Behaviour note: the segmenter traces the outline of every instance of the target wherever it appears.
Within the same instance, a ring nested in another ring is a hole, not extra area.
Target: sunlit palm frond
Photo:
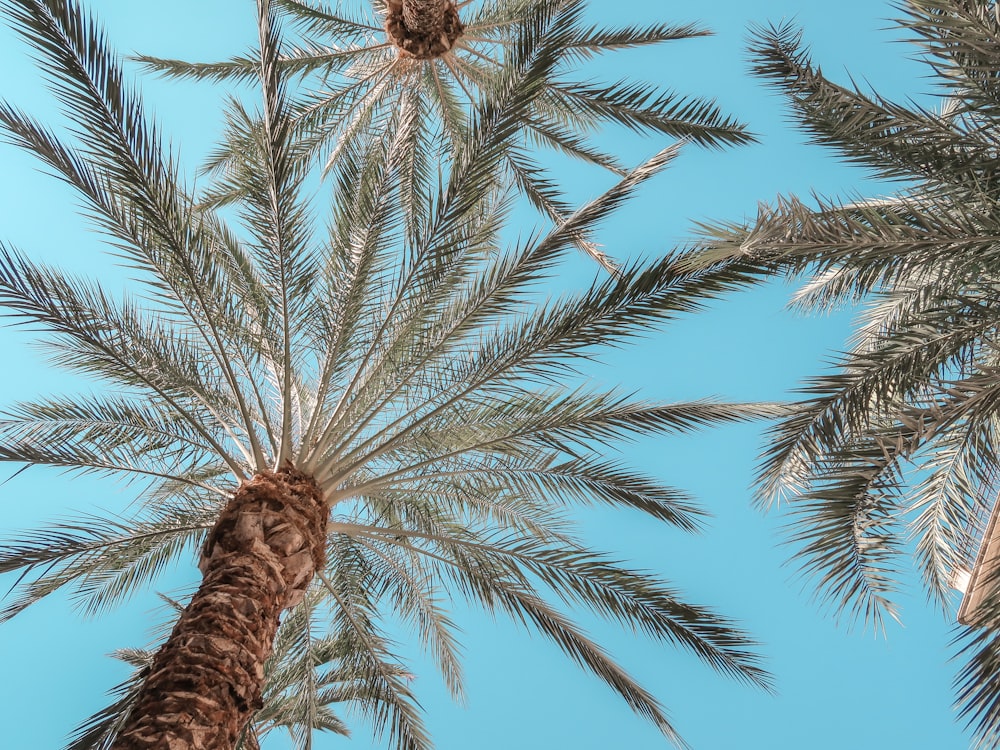
[[[247,750],[275,727],[291,728],[298,747],[309,748],[314,730],[344,731],[333,705],[346,702],[395,748],[424,750],[431,745],[410,681],[413,672],[390,636],[395,620],[410,628],[455,697],[462,697],[459,636],[448,602],[453,594],[548,637],[678,745],[684,744],[662,706],[573,621],[569,612],[588,611],[657,640],[684,647],[724,674],[767,688],[754,643],[741,628],[652,577],[614,562],[577,541],[572,509],[593,504],[637,510],[684,531],[696,530],[704,514],[687,495],[602,454],[632,437],[688,433],[707,426],[777,416],[775,405],[704,401],[656,403],[584,385],[578,371],[607,348],[621,346],[743,284],[748,271],[725,261],[690,267],[680,254],[624,264],[612,275],[545,301],[540,295],[573,245],[595,246],[600,224],[673,160],[680,146],[665,148],[577,208],[546,175],[535,175],[528,134],[599,163],[614,165],[576,127],[611,122],[712,145],[747,140],[742,127],[702,100],[674,99],[641,85],[585,86],[564,77],[566,62],[598,52],[700,34],[690,27],[585,28],[580,2],[500,3],[469,9],[467,39],[442,58],[414,63],[368,39],[380,26],[291,1],[281,4],[305,34],[346,33],[359,46],[326,58],[320,45],[284,43],[271,4],[260,3],[257,50],[206,76],[238,75],[259,85],[260,109],[233,100],[225,143],[209,160],[220,181],[208,193],[192,195],[95,24],[68,0],[6,0],[4,7],[50,73],[79,133],[65,141],[10,106],[0,107],[0,120],[17,144],[33,152],[76,190],[135,278],[122,295],[38,264],[6,247],[0,255],[0,306],[46,338],[54,363],[116,390],[112,395],[21,404],[0,421],[0,460],[140,476],[150,480],[132,517],[77,518],[9,541],[0,553],[0,571],[23,575],[5,617],[66,586],[89,613],[113,606],[193,550],[241,482],[292,464],[313,479],[332,510],[326,565],[277,635],[257,727],[241,739]],[[521,240],[508,239],[517,176],[554,224]],[[326,138],[345,135],[327,180],[334,203],[322,224],[307,191],[324,167],[312,159]],[[123,683],[119,702],[82,727],[76,742],[106,742],[133,688]],[[330,96],[304,105],[290,96],[288,76],[308,70],[324,77]],[[213,210],[224,204],[232,229]]]
[[[884,615],[893,615],[906,557],[912,551],[932,600],[952,607],[951,587],[961,572],[974,566],[984,518],[995,506],[999,403],[994,396],[998,359],[1000,256],[996,125],[1000,63],[1000,21],[995,4],[960,0],[909,0],[899,4],[899,25],[919,45],[943,96],[938,110],[893,100],[834,82],[813,63],[795,26],[757,28],[751,47],[756,72],[786,97],[797,122],[811,140],[893,182],[882,197],[843,200],[780,198],[749,223],[703,226],[704,236],[688,262],[693,266],[722,263],[752,283],[769,274],[785,274],[806,282],[793,300],[797,309],[822,311],[861,306],[850,349],[835,362],[835,371],[808,380],[804,399],[771,431],[760,469],[760,496],[767,502],[787,497],[797,561],[833,611],[880,626]],[[959,709],[982,747],[994,746],[1000,729],[1000,692],[996,689],[996,598],[987,591],[985,603],[960,641],[967,664],[957,681]]]
[[[220,504],[203,499],[160,503],[136,518],[116,518],[89,516],[59,522],[22,538],[6,539],[0,557],[0,572],[20,572],[20,578],[10,591],[18,593],[0,615],[4,619],[14,616],[35,602],[66,585],[71,585],[84,611],[93,614],[131,595],[157,578],[166,567],[177,562],[182,555],[189,557],[218,514]]]
[[[609,86],[573,80],[574,70],[584,60],[607,52],[706,35],[707,31],[693,25],[650,24],[606,28],[585,25],[582,2],[464,2],[458,12],[465,27],[447,50],[426,56],[401,49],[386,25],[387,5],[365,1],[348,8],[290,0],[279,4],[303,39],[298,47],[285,49],[274,61],[290,74],[313,73],[316,82],[305,84],[314,91],[301,103],[299,127],[330,170],[337,171],[343,146],[378,121],[404,134],[400,140],[442,147],[451,154],[461,149],[466,136],[469,116],[502,80],[512,61],[527,50],[547,50],[554,63],[542,81],[543,91],[517,121],[518,136],[507,145],[512,149],[525,142],[548,146],[573,157],[620,173],[618,160],[595,145],[592,134],[611,125],[642,133],[654,132],[704,146],[718,147],[743,144],[754,140],[741,122],[723,114],[712,101],[659,92],[650,85],[623,81]],[[144,57],[139,60],[148,68],[174,77],[247,80],[253,77],[253,58],[243,56],[224,63],[199,64]],[[517,176],[520,188],[543,214],[559,223],[562,193],[541,168],[527,169],[512,158],[505,165]],[[416,96],[423,104],[410,119],[390,117]],[[613,272],[615,264],[582,239],[577,245]],[[410,159],[420,159],[426,148],[411,148]]]

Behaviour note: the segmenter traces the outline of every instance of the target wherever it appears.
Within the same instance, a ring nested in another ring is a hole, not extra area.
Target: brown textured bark
[[[204,580],[155,658],[127,724],[114,743],[111,750],[231,750],[250,718],[261,707],[265,662],[271,651],[281,612],[301,601],[316,569],[323,565],[328,511],[319,488],[311,478],[288,466],[276,473],[260,473],[239,487],[207,538],[200,563]]]
[[[403,55],[420,59],[428,59],[440,56],[451,50],[464,31],[454,0],[386,0],[385,28],[390,40]]]

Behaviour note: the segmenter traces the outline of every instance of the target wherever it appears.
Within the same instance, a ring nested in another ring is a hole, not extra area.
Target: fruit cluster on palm
[[[862,306],[851,346],[832,373],[809,380],[802,389],[804,397],[771,433],[760,471],[759,496],[764,505],[788,499],[792,534],[803,570],[817,580],[822,596],[838,610],[879,625],[886,614],[895,616],[894,596],[900,586],[904,558],[912,551],[929,595],[952,615],[954,573],[963,566],[979,518],[996,506],[1000,454],[997,335],[1000,330],[1000,127],[1000,15],[995,4],[969,0],[907,0],[900,26],[912,35],[938,79],[938,107],[904,105],[831,81],[812,62],[793,26],[759,29],[752,47],[755,70],[786,96],[796,119],[812,140],[902,187],[878,199],[804,201],[793,197],[762,208],[754,223],[709,228],[701,260],[716,263],[724,259],[755,274],[765,271],[806,279],[793,301],[807,311]],[[986,599],[958,640],[968,661],[957,679],[959,705],[980,743],[993,748],[1000,740],[1000,691],[997,687],[1000,601],[994,576],[986,575]]]
[[[576,363],[728,290],[743,277],[724,264],[686,271],[675,255],[617,268],[614,276],[555,300],[539,303],[537,292],[572,245],[591,242],[594,226],[669,163],[677,148],[665,149],[548,229],[522,242],[506,238],[516,160],[551,104],[553,80],[566,60],[580,53],[579,2],[519,3],[503,44],[503,58],[477,92],[457,137],[430,153],[449,158],[441,167],[423,163],[419,129],[391,128],[427,104],[418,96],[354,129],[336,123],[338,145],[325,230],[310,205],[316,131],[289,94],[289,61],[270,2],[258,1],[259,47],[251,64],[260,96],[259,112],[234,100],[218,189],[194,195],[97,25],[71,0],[3,0],[2,9],[39,56],[72,125],[73,139],[58,135],[9,103],[0,105],[5,134],[79,192],[90,216],[135,274],[129,291],[116,297],[93,282],[36,263],[10,246],[0,247],[0,306],[43,331],[55,364],[104,383],[106,390],[10,405],[0,421],[0,459],[145,481],[135,516],[65,522],[6,542],[0,551],[0,572],[20,572],[14,596],[0,615],[8,619],[54,591],[71,586],[92,611],[113,606],[183,556],[197,553],[203,579],[159,651],[122,653],[139,670],[113,705],[82,726],[74,748],[253,748],[271,727],[289,727],[303,748],[316,730],[344,731],[331,707],[351,702],[399,749],[430,746],[407,675],[383,628],[387,615],[411,625],[455,696],[463,694],[456,630],[442,601],[445,591],[521,622],[547,637],[681,745],[660,704],[554,603],[583,608],[661,641],[687,647],[718,670],[752,683],[768,685],[746,633],[651,575],[627,569],[581,543],[566,507],[598,503],[634,510],[684,530],[697,528],[702,512],[682,493],[601,456],[601,447],[630,435],[675,433],[771,413],[766,406],[714,402],[650,403],[577,383]]]

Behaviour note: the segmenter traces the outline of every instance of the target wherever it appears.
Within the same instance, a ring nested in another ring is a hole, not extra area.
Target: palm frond
[[[842,200],[779,198],[773,206],[763,205],[752,222],[705,225],[688,261],[692,269],[722,264],[751,284],[768,275],[785,275],[805,281],[792,303],[803,311],[861,307],[848,353],[837,358],[833,371],[806,381],[804,398],[770,433],[761,468],[759,494],[766,503],[788,496],[790,535],[801,571],[818,586],[818,598],[840,613],[880,626],[885,615],[895,616],[893,600],[906,554],[913,552],[931,599],[946,609],[952,606],[950,587],[960,569],[978,565],[969,551],[984,543],[978,517],[988,513],[996,493],[998,401],[991,394],[998,363],[996,341],[998,324],[997,137],[1000,20],[995,4],[960,0],[909,0],[898,4],[898,26],[917,44],[934,77],[943,104],[935,110],[833,82],[812,60],[795,25],[756,28],[751,46],[755,72],[786,97],[795,120],[810,140],[894,183],[883,197]],[[980,747],[994,747],[1000,734],[1000,693],[996,686],[996,599],[991,560],[975,571],[985,579],[986,602],[956,641],[967,663],[956,681],[959,708]]]
[[[541,303],[538,294],[573,245],[594,251],[599,224],[670,163],[683,143],[724,146],[749,140],[743,126],[703,99],[669,96],[643,84],[583,84],[572,81],[573,65],[599,53],[703,34],[695,26],[588,27],[582,0],[515,1],[468,6],[466,33],[445,57],[423,61],[400,56],[382,40],[369,2],[359,15],[300,0],[258,1],[258,47],[218,66],[139,58],[173,76],[257,81],[261,108],[231,99],[223,142],[207,162],[215,184],[197,195],[183,186],[176,157],[148,118],[97,24],[69,0],[0,0],[45,67],[75,129],[67,140],[10,105],[0,105],[0,122],[9,137],[81,193],[88,214],[137,277],[120,297],[0,247],[0,304],[11,318],[41,331],[55,364],[115,388],[112,395],[53,399],[13,406],[0,422],[0,459],[143,477],[135,517],[73,518],[0,546],[0,570],[21,575],[4,617],[65,586],[88,614],[111,606],[152,581],[216,526],[222,502],[242,492],[232,485],[281,466],[309,473],[333,510],[325,565],[297,608],[286,614],[265,669],[264,708],[238,742],[249,750],[274,729],[290,730],[297,748],[311,748],[315,731],[347,732],[334,704],[347,704],[394,748],[424,750],[431,745],[406,665],[387,635],[387,618],[403,622],[457,699],[463,696],[460,637],[448,606],[454,594],[546,636],[678,745],[683,745],[663,707],[566,614],[583,610],[659,641],[688,649],[721,673],[768,688],[754,643],[742,629],[707,608],[686,604],[674,588],[578,543],[571,509],[591,504],[638,510],[687,532],[697,530],[704,514],[686,494],[603,456],[603,450],[638,435],[684,434],[711,425],[780,415],[776,405],[696,401],[669,405],[577,386],[574,373],[601,350],[644,335],[650,326],[694,311],[764,270],[727,261],[690,267],[681,253],[623,265],[610,277]],[[527,148],[533,140],[618,173],[618,183],[577,209]],[[591,143],[592,126],[610,123],[678,140],[629,170]],[[134,695],[128,681],[112,705],[83,724],[74,743],[108,743]],[[545,227],[510,246],[507,238],[519,188],[549,216]],[[316,186],[333,199],[325,233],[316,219]],[[298,98],[292,83],[318,87]]]
[[[981,129],[958,129],[950,118],[915,107],[908,108],[834,84],[814,68],[807,53],[800,49],[800,32],[790,25],[758,29],[751,50],[755,63],[755,72],[780,87],[799,117],[801,125],[816,142],[836,149],[846,158],[874,169],[882,178],[893,179],[918,176],[931,183],[948,183],[952,188],[983,198],[996,195],[996,176],[991,168],[998,144]]]
[[[134,519],[89,516],[58,522],[21,539],[6,540],[0,553],[0,572],[21,572],[14,589],[20,593],[0,613],[0,620],[9,619],[40,599],[66,585],[74,585],[74,594],[87,614],[94,614],[126,598],[155,578],[182,554],[192,554],[218,513],[218,504],[206,503],[203,498],[198,501],[164,503]]]

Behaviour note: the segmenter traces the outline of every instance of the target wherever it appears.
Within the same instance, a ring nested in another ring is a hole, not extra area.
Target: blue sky
[[[759,427],[739,427],[708,432],[693,438],[647,441],[627,446],[622,458],[696,494],[716,516],[708,533],[690,538],[636,516],[592,512],[582,520],[593,542],[631,564],[658,571],[690,597],[740,619],[762,642],[780,694],[769,696],[723,679],[687,655],[589,620],[591,631],[668,706],[679,730],[698,749],[962,748],[969,744],[951,708],[950,620],[927,607],[916,584],[902,597],[903,625],[891,624],[884,636],[835,621],[812,602],[780,545],[781,515],[762,515],[749,507],[752,470],[760,443]],[[761,144],[723,152],[688,151],[601,233],[605,250],[619,257],[664,251],[690,237],[695,219],[738,219],[778,193],[875,194],[889,189],[840,164],[789,128],[780,100],[748,77],[744,50],[747,25],[796,17],[825,72],[846,82],[850,73],[893,98],[926,97],[931,85],[885,19],[894,14],[890,3],[864,0],[806,4],[792,0],[722,0],[701,4],[640,0],[591,0],[594,19],[700,21],[717,36],[616,55],[607,75],[658,81],[681,92],[714,97],[761,136]],[[469,706],[455,707],[432,672],[418,674],[416,687],[440,750],[662,748],[667,744],[597,680],[576,669],[552,645],[459,606],[456,617],[464,627]],[[818,372],[847,336],[849,318],[803,319],[782,309],[790,289],[776,284],[731,298],[645,339],[589,373],[599,384],[620,385],[651,399],[685,399],[716,395],[738,400],[783,398],[806,374]],[[57,749],[76,723],[103,704],[104,695],[125,673],[106,653],[120,647],[145,645],[161,612],[150,594],[96,621],[84,619],[59,595],[0,627],[0,749]],[[98,256],[99,247],[67,191],[12,147],[0,144],[0,239],[68,268],[96,273],[115,289],[124,275]],[[248,0],[174,0],[169,3],[93,2],[119,49],[191,59],[214,59],[252,46],[254,4]],[[37,525],[73,510],[124,507],[129,491],[112,483],[33,469],[0,487],[0,534]],[[218,129],[218,92],[209,87],[149,81],[146,99],[191,165],[206,151]],[[75,387],[67,377],[49,370],[22,330],[2,329],[1,403]],[[22,47],[6,29],[0,31],[0,95],[45,119],[54,109]],[[565,167],[560,173],[581,200],[595,193],[602,177]],[[378,748],[362,724],[352,740],[321,738],[316,748]],[[666,145],[660,140],[629,138],[618,145],[634,162]],[[574,259],[580,278],[594,274],[583,257]],[[266,750],[286,747],[279,737]]]

